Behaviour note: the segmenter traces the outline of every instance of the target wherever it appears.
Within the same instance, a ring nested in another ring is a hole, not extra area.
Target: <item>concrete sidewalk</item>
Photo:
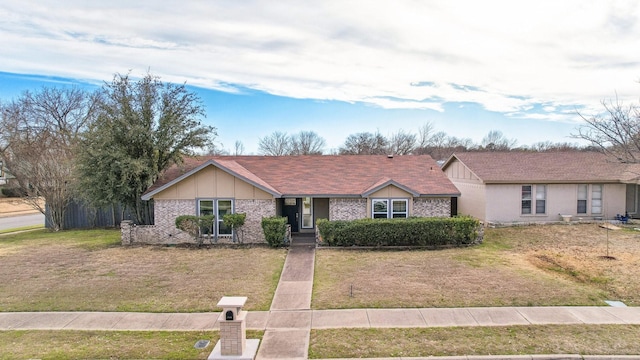
[[[430,308],[408,309],[356,309],[334,310],[250,311],[247,315],[247,329],[256,330],[285,330],[347,328],[408,328],[474,326],[539,325],[546,324],[629,324],[640,325],[640,307],[493,307],[489,308]],[[0,312],[0,330],[142,330],[191,331],[220,329],[218,322],[221,312],[199,313],[147,313],[125,312]]]

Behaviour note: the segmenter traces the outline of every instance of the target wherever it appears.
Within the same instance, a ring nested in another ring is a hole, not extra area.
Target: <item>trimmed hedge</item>
[[[329,221],[325,219],[318,219],[317,224],[320,235],[324,244],[330,246],[415,246],[428,247],[451,246],[464,246],[482,242],[480,234],[481,227],[479,221],[470,217],[455,217],[453,218],[419,218],[397,219],[362,219],[350,221]]]
[[[285,239],[287,232],[287,217],[266,217],[262,219],[261,224],[264,233],[265,239],[271,247],[281,247],[285,245]]]

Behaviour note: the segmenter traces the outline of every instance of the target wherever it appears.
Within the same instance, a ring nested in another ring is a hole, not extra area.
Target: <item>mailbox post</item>
[[[241,310],[248,297],[225,297],[220,298],[217,306],[222,309],[222,313],[219,319],[220,331],[220,340],[216,345],[209,359],[223,359],[228,357],[235,359],[254,359],[256,354],[259,343],[259,339],[251,339],[247,341],[246,336],[246,311]]]

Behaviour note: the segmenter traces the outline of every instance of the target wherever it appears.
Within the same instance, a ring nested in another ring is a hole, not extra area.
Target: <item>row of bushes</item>
[[[316,222],[323,244],[330,246],[417,246],[430,247],[453,246],[463,246],[481,242],[481,226],[478,220],[468,217],[455,217],[453,218],[419,218],[397,219],[362,219],[350,221],[329,221],[321,218]]]

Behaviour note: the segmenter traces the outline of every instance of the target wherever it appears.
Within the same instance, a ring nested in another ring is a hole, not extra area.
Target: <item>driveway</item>
[[[0,230],[4,230],[29,226],[40,225],[44,225],[45,219],[44,215],[40,213],[35,214],[24,215],[9,217],[0,217]]]

